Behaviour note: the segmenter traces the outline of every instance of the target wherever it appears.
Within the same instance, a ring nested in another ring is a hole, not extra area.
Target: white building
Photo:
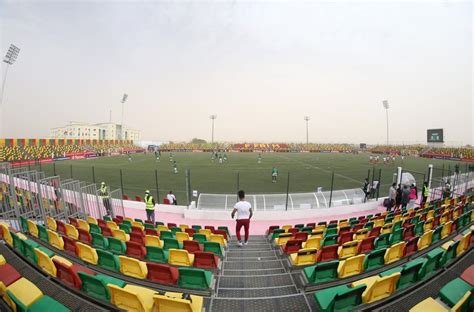
[[[70,124],[62,127],[52,128],[50,131],[50,138],[67,139],[86,139],[109,140],[131,140],[136,141],[140,139],[140,131],[126,127],[125,126],[122,133],[122,127],[120,124],[110,123],[104,123],[92,124],[77,122],[71,122]]]

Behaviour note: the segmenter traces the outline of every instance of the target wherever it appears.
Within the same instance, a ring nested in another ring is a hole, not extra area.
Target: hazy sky
[[[427,128],[445,128],[445,141],[451,144],[473,144],[473,1],[463,1],[378,3],[374,2],[266,1],[36,1],[0,0],[1,54],[5,53],[11,42],[22,48],[18,60],[9,70],[5,89],[3,118],[0,122],[7,137],[47,137],[50,129],[72,121],[103,122],[109,120],[109,110],[113,109],[113,121],[120,122],[122,93],[130,94],[125,111],[125,124],[142,130],[142,139],[171,140],[188,140],[195,137],[211,140],[210,114],[216,114],[215,139],[219,141],[305,142],[305,115],[310,116],[310,142],[384,143],[386,123],[382,100],[387,99],[391,106],[389,113],[391,141],[397,143],[424,143]],[[2,64],[2,77],[6,67]]]

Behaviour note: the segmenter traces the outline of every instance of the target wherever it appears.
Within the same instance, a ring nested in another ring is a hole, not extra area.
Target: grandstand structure
[[[0,166],[1,203],[0,218],[0,237],[5,244],[0,244],[0,288],[2,299],[0,303],[5,310],[18,309],[42,312],[45,306],[54,307],[55,311],[79,311],[85,309],[101,311],[127,310],[132,311],[296,311],[374,310],[427,311],[433,307],[442,310],[467,310],[472,303],[473,237],[474,226],[473,197],[466,192],[474,186],[469,176],[461,179],[452,198],[432,197],[429,203],[388,212],[377,203],[342,206],[334,209],[353,209],[352,214],[312,217],[294,223],[286,217],[265,222],[255,221],[252,226],[256,228],[247,246],[236,246],[232,223],[214,220],[182,219],[175,221],[167,213],[159,214],[157,223],[142,220],[136,209],[130,209],[131,202],[122,200],[120,189],[112,191],[112,215],[108,216],[94,185],[59,177],[48,177],[37,171],[3,162]],[[359,209],[364,205],[371,205],[369,210]],[[436,184],[430,192],[436,193]]]

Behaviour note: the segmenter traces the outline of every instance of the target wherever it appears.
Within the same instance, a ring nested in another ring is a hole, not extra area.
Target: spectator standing
[[[367,178],[366,178],[364,182],[363,191],[365,195],[364,200],[364,202],[366,202],[368,197],[370,193],[369,186],[369,182]]]
[[[408,185],[403,185],[403,188],[401,194],[401,207],[402,209],[406,209],[409,201],[410,191],[410,190],[408,187]]]
[[[408,208],[414,208],[417,198],[418,198],[417,189],[415,185],[416,184],[412,184],[409,191],[410,191],[409,196]]]
[[[387,211],[391,211],[396,202],[397,191],[396,188],[396,183],[393,183],[391,187],[389,189],[389,200],[390,200],[389,204],[387,208]]]
[[[175,196],[172,191],[169,191],[168,195],[167,193],[167,198],[171,206],[172,205],[177,205],[177,201]]]
[[[425,181],[423,185],[422,198],[422,202],[423,204],[427,202],[429,194],[429,192],[428,181]]]
[[[238,241],[238,246],[247,245],[249,236],[249,230],[250,220],[253,214],[252,208],[250,203],[245,200],[245,193],[242,189],[238,193],[239,201],[235,205],[233,210],[231,214],[232,220],[237,212],[236,225],[236,234]],[[242,226],[244,227],[245,237],[244,243],[242,244],[241,235],[240,231],[241,231]]]
[[[111,207],[109,191],[108,187],[105,182],[101,182],[101,186],[99,191],[99,195],[101,198],[105,209],[108,216],[111,216]]]
[[[153,196],[150,195],[150,191],[146,189],[145,194],[144,200],[146,207],[146,216],[148,221],[152,221],[154,225],[155,223],[155,201],[153,197]]]
[[[399,184],[397,189],[396,190],[396,194],[395,209],[399,209],[401,204],[402,193],[402,189],[400,184]]]

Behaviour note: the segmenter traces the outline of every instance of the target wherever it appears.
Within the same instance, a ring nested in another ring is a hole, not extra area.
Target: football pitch
[[[159,161],[155,157],[154,153],[134,154],[130,162],[127,155],[68,161],[59,161],[54,164],[43,164],[40,169],[50,176],[56,173],[63,180],[68,178],[99,184],[104,180],[112,189],[120,188],[123,183],[124,194],[134,198],[136,194],[142,196],[148,188],[156,198],[156,179],[158,183],[160,202],[169,190],[175,192],[179,204],[186,202],[186,170],[189,170],[190,190],[196,190],[201,193],[235,193],[239,187],[250,194],[271,193],[286,193],[288,187],[290,193],[312,192],[321,186],[325,192],[331,190],[332,172],[334,172],[333,190],[341,189],[362,188],[365,177],[376,180],[381,179],[380,196],[385,196],[398,166],[402,166],[406,170],[412,172],[420,186],[430,163],[435,166],[434,176],[440,176],[443,165],[446,176],[449,168],[452,172],[457,162],[413,157],[407,157],[402,161],[398,156],[393,164],[385,164],[381,161],[375,165],[369,163],[369,154],[315,153],[262,153],[262,161],[258,164],[258,153],[227,153],[228,160],[223,163],[211,159],[211,153],[173,152],[173,159],[177,162],[178,174],[173,173],[173,164],[170,160],[170,152],[163,152]],[[273,166],[277,167],[279,172],[277,183],[272,183],[271,174]],[[464,164],[459,165],[464,169]]]

